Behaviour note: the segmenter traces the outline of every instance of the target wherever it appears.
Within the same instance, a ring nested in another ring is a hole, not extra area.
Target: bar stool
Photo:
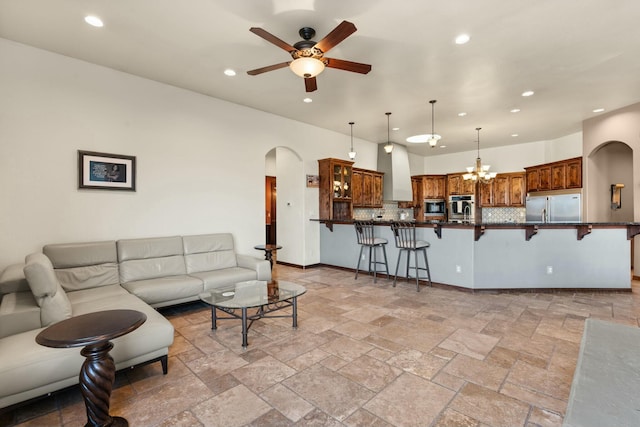
[[[357,265],[355,279],[357,279],[359,270],[360,262],[362,258],[363,251],[365,247],[369,247],[369,265],[368,267],[369,273],[373,272],[374,280],[375,284],[377,280],[377,272],[382,272],[382,270],[378,270],[378,264],[384,265],[386,271],[387,277],[389,277],[389,273],[385,246],[389,241],[386,239],[374,236],[374,221],[361,221],[355,220],[355,228],[357,237],[357,241],[361,246],[360,252]],[[376,248],[382,248],[384,258],[384,262],[376,260]]]
[[[408,281],[410,277],[409,274],[410,269],[415,269],[417,291],[420,292],[419,281],[419,271],[426,271],[428,281],[430,286],[432,285],[427,255],[427,248],[431,247],[427,241],[416,240],[416,230],[415,223],[407,221],[393,221],[391,226],[395,239],[396,246],[399,250],[398,258],[393,285],[395,288],[401,257],[404,250],[407,254],[406,275]],[[419,267],[418,251],[422,252],[424,257],[425,267]],[[414,256],[414,267],[410,267],[411,256],[410,251]]]

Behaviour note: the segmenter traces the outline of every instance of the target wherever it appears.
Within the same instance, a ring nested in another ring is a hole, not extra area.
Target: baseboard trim
[[[282,265],[286,266],[300,269],[304,269],[317,268],[322,266],[322,264],[315,264],[303,266],[301,265],[290,263],[281,261],[277,261],[275,265]]]

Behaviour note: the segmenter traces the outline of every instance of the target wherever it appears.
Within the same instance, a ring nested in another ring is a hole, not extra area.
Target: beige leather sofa
[[[166,374],[168,349],[173,341],[174,329],[170,322],[157,312],[155,308],[196,300],[202,292],[223,285],[246,280],[271,280],[270,262],[253,257],[236,254],[232,235],[224,233],[192,236],[180,236],[112,241],[45,245],[43,252],[27,255],[24,265],[11,265],[0,275],[0,409],[5,407],[52,392],[77,383],[79,370],[84,360],[78,348],[57,349],[40,346],[35,341],[36,335],[49,325],[69,317],[96,311],[115,309],[134,309],[146,314],[147,320],[141,327],[129,334],[113,340],[114,347],[110,352],[118,370],[159,359]]]

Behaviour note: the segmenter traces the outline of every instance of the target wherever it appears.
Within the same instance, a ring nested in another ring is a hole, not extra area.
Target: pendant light
[[[349,124],[351,128],[351,143],[350,150],[348,154],[350,160],[355,160],[356,154],[353,147],[353,128],[354,122],[349,122]]]
[[[428,142],[431,148],[435,148],[436,147],[438,142],[441,138],[441,136],[434,133],[434,106],[437,101],[438,100],[430,100],[429,103],[431,104],[432,110],[432,131],[430,136],[429,137]]]
[[[393,144],[390,140],[390,134],[389,130],[390,128],[389,123],[391,112],[388,112],[384,114],[388,115],[387,116],[388,139],[388,141],[386,145],[384,147],[385,152],[388,154],[390,154],[392,152],[393,148]]]
[[[477,134],[477,156],[475,166],[467,167],[467,173],[463,175],[463,179],[466,180],[478,181],[487,183],[497,175],[496,172],[489,172],[490,165],[482,165],[482,164],[479,152],[480,140],[480,132],[481,128],[476,128]]]

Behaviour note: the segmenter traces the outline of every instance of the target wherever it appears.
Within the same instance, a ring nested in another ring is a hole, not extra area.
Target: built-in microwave
[[[449,221],[467,221],[474,222],[475,204],[475,199],[474,195],[455,195],[449,197]]]
[[[426,218],[433,217],[444,217],[446,214],[446,203],[444,199],[424,199],[424,215]]]

